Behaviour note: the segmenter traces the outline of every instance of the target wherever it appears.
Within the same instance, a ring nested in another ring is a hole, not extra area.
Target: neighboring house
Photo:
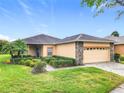
[[[113,56],[113,42],[109,40],[92,36],[83,34],[80,34],[64,38],[65,39],[61,39],[46,35],[42,34],[40,35],[39,35],[31,37],[24,39],[24,40],[27,44],[29,48],[28,49],[28,54],[34,56],[41,56],[43,57],[55,55],[59,56],[63,56],[68,57],[75,58],[78,65],[79,64],[91,63],[102,62],[108,62],[112,60]]]
[[[114,47],[115,53],[119,53],[118,54],[124,55],[124,36],[116,37],[112,36],[108,36],[104,38],[106,38],[107,39],[115,41],[114,42]]]

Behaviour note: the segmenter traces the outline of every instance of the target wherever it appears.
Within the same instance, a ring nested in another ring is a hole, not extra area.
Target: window
[[[88,51],[90,48],[87,48]]]
[[[52,47],[48,47],[50,48],[47,48],[47,54],[48,56],[52,56],[53,52],[53,48]]]

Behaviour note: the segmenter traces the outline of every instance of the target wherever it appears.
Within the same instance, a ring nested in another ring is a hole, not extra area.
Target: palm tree
[[[17,39],[19,40],[13,41],[15,42],[10,42],[4,45],[2,49],[2,52],[5,53],[10,53],[11,57],[12,59],[14,56],[21,57],[21,54],[25,53],[23,52],[27,50],[27,46],[23,40]],[[17,54],[16,55],[16,53],[17,53]]]
[[[5,40],[0,40],[0,53],[1,55],[3,46],[7,44],[9,42]]]
[[[10,53],[11,57],[12,59],[14,55],[14,51],[15,47],[13,43],[9,42],[7,44],[3,45],[2,49],[2,53]]]
[[[19,39],[15,41],[14,40],[15,50],[16,52],[17,50],[17,56],[20,57],[21,57],[22,53],[23,55],[24,53],[27,49],[27,45],[26,44],[23,40]]]
[[[112,32],[111,36],[118,37],[119,37],[119,35],[118,31],[113,31],[115,32]]]

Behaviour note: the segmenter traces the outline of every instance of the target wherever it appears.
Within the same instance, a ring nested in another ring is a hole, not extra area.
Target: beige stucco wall
[[[93,43],[85,42],[84,45],[84,50],[83,59],[83,63],[93,63],[97,62],[110,61],[110,44],[108,43]],[[47,55],[47,48],[53,48],[53,55],[63,56],[68,57],[75,58],[75,51],[76,53],[75,47],[75,43],[68,43],[66,44],[50,45],[41,45],[41,55],[44,57],[48,56]],[[35,54],[35,50],[34,46],[30,45],[28,50],[28,54],[33,56],[37,55]],[[94,48],[96,49],[88,50],[86,49],[89,48]],[[100,48],[105,48],[101,50]],[[121,49],[120,51],[122,51]],[[100,49],[97,49],[98,48]]]
[[[83,59],[83,63],[93,63],[102,62],[106,62],[110,61],[110,44],[108,43],[84,43],[84,48],[85,46],[84,50]],[[87,49],[87,48],[93,48],[88,50]]]
[[[50,48],[53,48],[53,54],[51,55],[55,55],[56,53],[55,45],[43,45],[43,47],[42,56],[45,57],[49,54],[47,54],[47,50],[50,46]]]
[[[36,54],[35,47],[37,46],[33,45],[28,45],[28,55],[35,56],[36,56]],[[39,48],[41,48],[40,53],[41,57],[43,55],[42,48],[44,46],[40,45],[39,44]]]
[[[69,57],[74,58],[75,58],[75,43],[68,43],[66,44],[62,44],[56,45],[56,55],[61,56]]]
[[[124,55],[124,45],[116,45],[114,46],[115,50],[115,53],[120,53],[118,54]]]
[[[84,47],[110,47],[110,44],[108,43],[97,43],[93,42],[95,43],[85,42],[84,45]]]
[[[28,55],[35,56],[36,56],[34,49],[35,48],[31,45],[28,45]]]

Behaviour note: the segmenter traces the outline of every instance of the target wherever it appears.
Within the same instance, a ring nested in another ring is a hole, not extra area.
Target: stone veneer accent
[[[114,61],[114,44],[112,42],[110,45],[110,61]]]
[[[83,42],[77,42],[75,43],[76,53],[76,65],[82,65],[83,63]]]

